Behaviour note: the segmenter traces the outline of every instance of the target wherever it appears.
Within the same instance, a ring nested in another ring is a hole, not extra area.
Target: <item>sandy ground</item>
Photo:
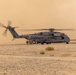
[[[0,75],[76,75],[76,44],[74,43],[70,43],[72,44],[58,44],[40,45],[41,44],[35,45],[26,45],[22,44],[8,45],[0,45]],[[52,51],[48,51],[44,50],[48,47],[54,47],[54,50]],[[39,54],[42,52],[44,52],[44,54]]]

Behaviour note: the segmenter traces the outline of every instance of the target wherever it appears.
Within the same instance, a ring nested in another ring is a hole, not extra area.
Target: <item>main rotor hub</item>
[[[11,26],[7,26],[7,29],[11,28]]]

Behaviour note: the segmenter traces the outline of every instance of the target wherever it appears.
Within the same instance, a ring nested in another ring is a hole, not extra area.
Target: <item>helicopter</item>
[[[17,27],[12,27],[11,25],[11,21],[8,21],[8,25],[6,26],[1,23],[0,22],[0,26],[6,29],[3,34],[6,35],[7,34],[7,30],[9,30],[13,37],[13,38],[17,38],[15,39],[19,38],[23,38],[27,39],[26,44],[38,44],[38,43],[42,44],[47,43],[45,44],[58,43],[64,43],[69,44],[70,40],[71,39],[67,36],[69,35],[65,35],[67,34],[61,32],[57,32],[57,31],[70,30],[74,30],[72,29],[56,29],[52,28],[48,29],[21,29],[24,31],[28,30],[35,31],[44,31],[42,32],[40,32],[32,34],[28,34],[24,35],[26,34],[22,35],[19,35],[15,30],[15,28],[19,28]],[[47,32],[44,32],[45,30]]]

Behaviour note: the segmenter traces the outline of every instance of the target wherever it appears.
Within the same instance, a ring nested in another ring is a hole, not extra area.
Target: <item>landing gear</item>
[[[29,41],[26,41],[27,46],[29,43]]]
[[[69,44],[69,42],[66,42],[66,44]]]
[[[44,43],[45,42],[41,42],[42,46]]]
[[[45,43],[48,44],[50,43]]]
[[[27,46],[29,44],[33,44],[33,41],[31,40],[27,40],[26,42]]]
[[[43,45],[45,43],[40,43]]]

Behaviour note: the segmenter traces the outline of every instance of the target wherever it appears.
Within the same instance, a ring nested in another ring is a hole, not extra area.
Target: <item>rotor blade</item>
[[[7,29],[6,29],[3,34],[5,37],[7,34]]]
[[[76,41],[76,39],[70,39],[70,41]]]
[[[0,22],[0,26],[4,28],[8,28],[6,26],[1,23]]]
[[[49,29],[21,29],[18,31],[38,31],[47,30]]]
[[[63,31],[72,31],[76,29],[56,29],[54,30]]]
[[[51,28],[49,29],[21,29],[18,31],[42,31],[46,30],[53,31],[72,31],[76,29],[57,29]]]
[[[9,20],[8,21],[8,26],[10,26],[12,22]]]

